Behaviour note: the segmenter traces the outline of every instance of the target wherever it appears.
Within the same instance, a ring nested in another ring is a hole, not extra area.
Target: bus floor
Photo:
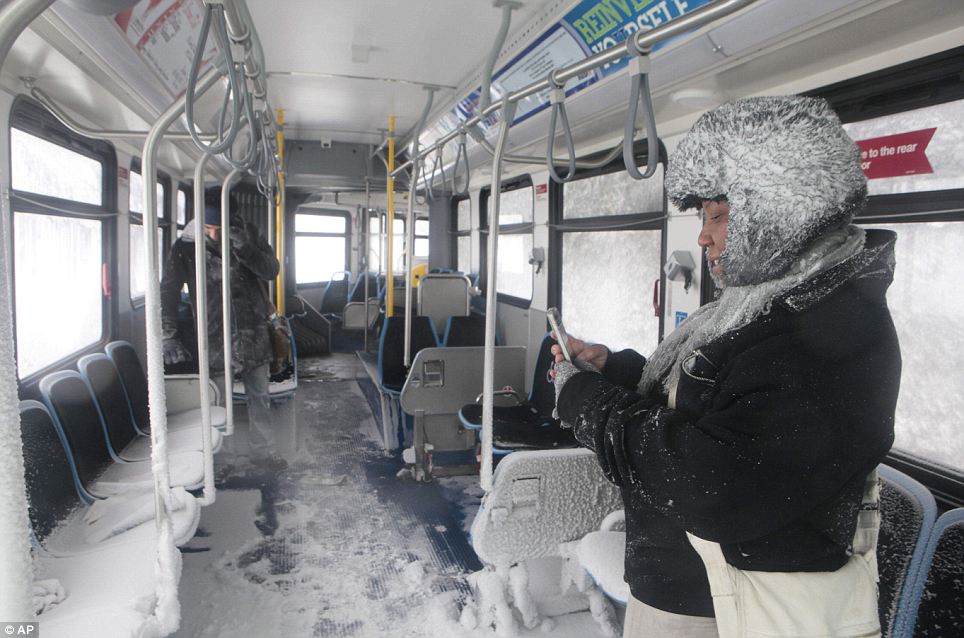
[[[203,509],[198,534],[182,549],[183,569],[180,581],[181,627],[175,635],[181,638],[339,636],[469,637],[494,635],[492,628],[468,630],[459,624],[459,610],[471,592],[466,577],[482,567],[468,542],[466,531],[479,504],[478,476],[439,480],[427,485],[396,479],[401,464],[398,453],[386,453],[376,444],[373,415],[355,379],[365,373],[355,355],[337,354],[299,362],[299,386],[294,397],[273,403],[272,412],[277,452],[288,464],[254,464],[242,454],[247,432],[244,405],[236,404],[236,429],[215,459],[217,490],[215,503]],[[551,635],[565,637],[602,635],[587,612],[556,619]],[[547,635],[537,629],[520,635]]]

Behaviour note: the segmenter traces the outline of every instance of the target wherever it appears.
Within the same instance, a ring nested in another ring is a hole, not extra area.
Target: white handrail
[[[209,505],[214,503],[216,498],[216,488],[214,483],[211,409],[208,324],[206,239],[203,228],[205,205],[204,172],[211,155],[203,154],[195,167],[194,178],[195,269],[195,302],[197,337],[198,369],[199,375],[202,430],[202,450],[204,458],[204,477],[203,494],[199,501],[200,505]]]

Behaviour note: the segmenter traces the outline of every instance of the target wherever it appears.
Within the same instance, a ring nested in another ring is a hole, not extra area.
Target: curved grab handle
[[[630,64],[636,64],[632,71],[632,80],[630,101],[624,130],[623,145],[623,157],[626,170],[633,179],[640,180],[651,177],[655,173],[658,163],[658,138],[654,111],[648,77],[650,62],[646,53],[637,51],[632,47],[630,48],[637,53]],[[638,104],[642,100],[647,129],[647,164],[644,172],[640,173],[636,165],[633,150],[633,142]]]
[[[470,182],[470,170],[466,147],[466,133],[464,127],[460,125],[458,144],[455,161],[453,166],[452,181],[452,188],[453,194],[460,197],[467,195]],[[464,185],[461,189],[457,185],[458,174],[460,163],[464,164],[464,168],[465,180]]]
[[[551,87],[550,99],[551,109],[547,146],[546,163],[550,177],[557,183],[565,183],[574,177],[576,170],[575,154],[572,134],[565,107],[565,93],[564,86],[559,84],[554,76],[554,72],[549,72],[548,81]],[[561,176],[557,173],[554,162],[554,146],[556,131],[557,118],[562,120],[563,135],[566,145],[568,157],[568,169],[566,176]]]

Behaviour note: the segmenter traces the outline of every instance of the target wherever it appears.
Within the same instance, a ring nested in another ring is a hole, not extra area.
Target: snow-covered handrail
[[[194,177],[195,271],[196,278],[195,285],[196,303],[198,370],[199,374],[202,442],[202,450],[204,458],[204,475],[203,494],[199,501],[201,505],[209,505],[215,503],[216,493],[213,471],[213,455],[211,430],[210,363],[209,358],[207,302],[207,275],[206,242],[203,226],[205,205],[204,176],[206,166],[211,155],[203,153],[195,168]]]

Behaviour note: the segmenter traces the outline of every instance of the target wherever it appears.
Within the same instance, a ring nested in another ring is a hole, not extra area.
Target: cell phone
[[[568,336],[563,325],[559,311],[556,307],[551,307],[547,309],[547,318],[553,333],[560,347],[565,360],[571,362],[572,360],[568,348]]]

